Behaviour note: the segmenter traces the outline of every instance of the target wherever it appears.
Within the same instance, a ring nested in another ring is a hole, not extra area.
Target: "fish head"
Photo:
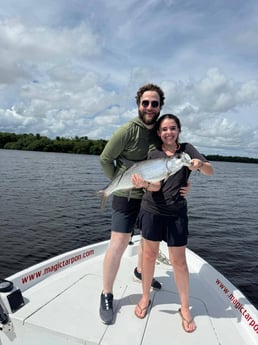
[[[166,163],[167,169],[169,175],[172,175],[182,168],[184,166],[191,166],[191,158],[187,153],[183,152],[181,153],[176,155],[172,158],[168,158]]]
[[[190,166],[192,165],[192,161],[190,156],[188,156],[190,155],[184,152],[180,153],[182,154],[179,154],[179,159],[181,159],[182,163],[184,163],[182,164],[186,166]]]

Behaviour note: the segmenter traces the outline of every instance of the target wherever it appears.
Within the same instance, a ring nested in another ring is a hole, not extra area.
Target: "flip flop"
[[[144,319],[146,317],[148,310],[149,307],[151,303],[151,300],[149,300],[149,302],[147,306],[143,308],[142,309],[138,303],[137,305],[134,312],[136,316],[137,317],[141,319]],[[137,314],[136,309],[137,311],[137,307],[140,311],[141,312]]]
[[[189,330],[185,327],[185,323],[187,323],[188,328],[190,324],[194,321],[193,318],[189,320],[185,319],[182,314],[181,307],[178,311],[180,316],[182,320],[182,326],[185,332],[190,333],[194,332],[196,330],[196,326],[193,330]]]

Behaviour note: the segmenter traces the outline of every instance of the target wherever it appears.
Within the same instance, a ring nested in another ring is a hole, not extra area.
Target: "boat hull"
[[[87,246],[56,257],[22,271],[8,278],[14,285],[14,289],[21,291],[24,303],[17,311],[11,313],[6,292],[0,292],[0,302],[9,320],[5,325],[1,324],[0,339],[0,345],[55,345],[72,344],[133,345],[180,344],[216,345],[220,344],[249,345],[257,344],[258,336],[258,311],[234,285],[204,260],[191,251],[187,249],[187,258],[190,276],[190,302],[197,329],[193,334],[184,333],[178,311],[180,303],[173,276],[173,272],[167,258],[167,248],[163,242],[160,247],[161,251],[155,267],[155,276],[162,284],[161,291],[151,291],[151,305],[147,317],[142,320],[135,317],[134,308],[141,296],[141,284],[133,279],[133,270],[136,264],[138,248],[140,237],[136,236],[133,244],[129,245],[124,255],[114,287],[115,323],[109,326],[103,324],[98,316],[99,301],[102,284],[102,264],[109,241]]]

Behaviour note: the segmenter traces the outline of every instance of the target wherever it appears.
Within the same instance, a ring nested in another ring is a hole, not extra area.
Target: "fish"
[[[135,163],[121,174],[116,177],[103,189],[98,191],[97,194],[101,199],[101,207],[104,208],[109,196],[115,192],[119,190],[125,190],[129,191],[134,188],[135,188],[131,181],[131,176],[135,174],[139,175],[146,181],[152,183],[167,179],[170,176],[174,174],[180,170],[184,166],[188,167],[192,165],[191,157],[187,153],[183,152],[172,157],[151,159]]]

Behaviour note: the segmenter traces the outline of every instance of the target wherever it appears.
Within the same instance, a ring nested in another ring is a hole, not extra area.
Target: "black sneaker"
[[[151,285],[153,289],[160,290],[162,286],[159,281],[157,281],[154,277],[151,284]],[[137,279],[142,280],[142,276],[141,273],[138,272],[137,267],[134,270],[134,274]]]
[[[113,308],[113,295],[114,294],[110,293],[105,294],[101,293],[100,302],[100,307],[99,311],[100,317],[105,324],[112,324],[114,315]]]

